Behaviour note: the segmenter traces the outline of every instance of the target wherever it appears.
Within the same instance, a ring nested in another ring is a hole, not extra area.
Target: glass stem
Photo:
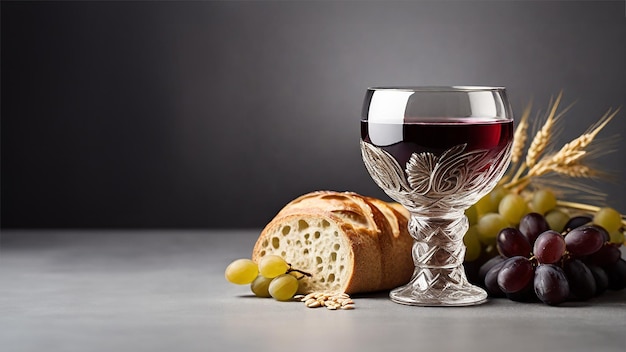
[[[412,252],[415,268],[411,281],[405,286],[392,290],[390,296],[394,302],[411,305],[447,305],[451,306],[481,304],[488,297],[485,291],[473,285],[467,280],[463,265],[465,250],[463,238],[469,226],[469,221],[462,211],[443,217],[428,217],[413,213],[409,222],[409,232],[415,241],[412,248]]]
[[[462,267],[465,251],[465,247],[463,241],[463,237],[469,227],[469,223],[467,217],[461,213],[453,217],[447,218],[432,218],[420,216],[416,214],[412,214],[409,224],[409,232],[415,241],[412,252],[415,266],[428,270],[451,270]]]

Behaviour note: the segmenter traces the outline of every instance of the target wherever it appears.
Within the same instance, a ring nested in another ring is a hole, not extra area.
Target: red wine
[[[394,157],[401,166],[405,165],[413,153],[429,152],[438,155],[451,148],[459,145],[466,144],[465,151],[486,150],[495,156],[508,146],[513,137],[513,120],[508,121],[477,119],[469,119],[442,120],[433,119],[429,121],[400,124],[392,124],[361,121],[361,136],[362,140],[383,149]]]

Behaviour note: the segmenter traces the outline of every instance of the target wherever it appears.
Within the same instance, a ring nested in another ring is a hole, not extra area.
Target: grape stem
[[[305,275],[307,277],[312,277],[312,274],[305,272],[301,270],[292,268],[290,263],[289,265],[289,270],[288,268],[287,273],[294,272],[296,272],[300,274],[304,275],[303,277],[297,278],[299,279],[303,278]]]

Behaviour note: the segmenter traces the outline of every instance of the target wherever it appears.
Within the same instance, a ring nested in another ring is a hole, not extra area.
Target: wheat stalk
[[[557,200],[557,206],[558,206],[571,209],[580,210],[587,212],[596,213],[601,209],[601,207],[592,205],[579,203],[575,202],[571,202],[567,201]],[[622,214],[621,215],[622,224],[625,228],[626,226],[626,215]]]
[[[538,130],[529,147],[526,156],[525,161],[526,167],[533,167],[539,159],[540,156],[547,147],[553,125],[554,127],[556,111],[562,97],[562,92],[560,92],[555,101],[550,103],[552,107],[542,127]]]
[[[587,175],[591,174],[590,169],[585,172],[582,171],[582,166],[578,162],[588,153],[585,149],[592,143],[598,134],[618,113],[620,109],[616,109],[613,113],[610,109],[600,118],[600,120],[585,133],[570,142],[565,144],[559,151],[550,157],[544,158],[528,171],[528,176],[540,176],[550,171],[554,171],[560,173],[567,174],[567,168],[572,168],[572,174],[581,173]],[[590,176],[581,176],[585,178]]]
[[[592,154],[598,154],[596,144],[592,144],[599,133],[617,114],[620,109],[614,110],[610,109],[593,125],[583,134],[563,146],[555,153],[546,153],[551,137],[554,137],[554,126],[556,122],[572,105],[556,115],[556,111],[562,97],[561,92],[553,103],[551,101],[551,109],[542,128],[538,131],[528,149],[525,162],[520,166],[512,179],[504,184],[505,188],[518,193],[530,185],[532,180],[551,173],[576,178],[592,178],[602,174],[583,162],[584,158]]]
[[[558,114],[556,112],[560,103],[563,94],[562,90],[554,101],[551,99],[549,104],[550,110],[543,125],[536,133],[526,153],[525,161],[518,167],[512,178],[506,187],[512,187],[518,183],[519,178],[523,175],[527,168],[534,167],[550,143],[550,137],[554,132],[554,128],[558,120],[571,108],[573,104],[570,105]],[[514,134],[514,148],[520,148],[512,153],[520,153],[520,159],[527,138],[526,131],[528,127],[527,120],[530,114],[530,103],[523,113],[520,123]],[[516,144],[518,138],[522,140]],[[513,163],[516,164],[515,160]]]
[[[548,153],[552,150],[551,139],[559,132],[555,127],[557,122],[572,105],[570,105],[557,114],[557,110],[562,98],[561,91],[553,102],[552,98],[545,122],[535,135],[527,151],[523,161],[522,156],[527,139],[528,119],[530,112],[530,103],[526,108],[515,131],[511,159],[514,166],[521,163],[513,174],[514,167],[510,171],[514,176],[505,175],[500,184],[506,189],[522,195],[530,188],[540,187],[544,183],[553,183],[554,187],[565,192],[570,189],[578,195],[584,195],[601,201],[607,196],[583,184],[577,185],[575,180],[563,183],[563,176],[567,176],[573,179],[591,178],[608,175],[583,162],[592,156],[596,156],[614,151],[603,144],[603,148],[599,148],[598,143],[594,143],[596,137],[600,132],[618,113],[621,109],[614,110],[610,109],[593,125],[582,135],[565,144],[555,153]],[[566,201],[557,201],[558,206],[565,208],[594,212],[599,211],[599,207],[586,204]],[[622,224],[626,227],[626,216],[622,214]],[[553,180],[556,176],[559,180]]]
[[[528,121],[531,112],[532,102],[525,107],[523,112],[518,125],[514,133],[514,137],[513,141],[512,150],[511,162],[515,164],[520,161],[524,150],[527,138],[527,131],[529,126]]]

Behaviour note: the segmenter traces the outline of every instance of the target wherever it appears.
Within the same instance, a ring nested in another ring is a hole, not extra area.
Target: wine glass
[[[409,233],[415,240],[411,251],[416,268],[409,283],[390,291],[390,299],[397,303],[422,306],[459,306],[480,304],[486,301],[488,293],[467,281],[463,266],[465,247],[462,239],[470,225],[464,211],[493,189],[509,166],[513,136],[513,118],[504,87],[451,86],[447,87],[377,87],[366,89],[361,122],[361,150],[364,163],[373,180],[394,200],[400,203],[410,212]]]

